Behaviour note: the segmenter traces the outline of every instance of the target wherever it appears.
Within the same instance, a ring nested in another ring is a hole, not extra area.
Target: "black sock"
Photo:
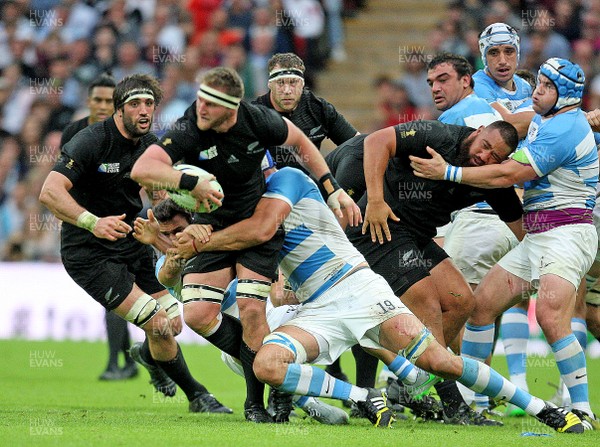
[[[140,355],[143,360],[147,363],[151,365],[156,365],[155,361],[152,357],[149,346],[148,338],[145,338],[145,339],[140,350]]]
[[[458,409],[461,403],[464,403],[464,400],[457,386],[456,381],[447,379],[434,385],[439,397],[442,402],[444,408],[444,412],[449,416],[455,413]]]
[[[167,361],[161,361],[155,360],[156,364],[160,366],[164,371],[183,391],[186,395],[189,401],[193,400],[198,394],[208,393],[208,390],[193,378],[189,370],[179,345],[177,345],[177,353],[174,359]]]
[[[132,364],[136,364],[129,354],[129,350],[131,346],[130,335],[127,323],[124,319],[125,325],[122,335],[120,350],[123,354],[125,359],[125,364],[127,365]]]
[[[340,362],[340,358],[337,358],[332,364],[328,365],[325,369],[326,372],[333,376],[337,377],[342,374],[341,364]]]
[[[249,403],[264,405],[264,396],[265,384],[258,380],[255,375],[252,368],[256,353],[247,346],[245,342],[242,342],[240,349],[240,358],[244,372],[247,391],[247,395],[245,407],[247,407]]]
[[[227,314],[222,313],[222,320],[220,326],[212,335],[203,337],[222,351],[239,360],[240,360],[240,347],[242,343],[242,327],[239,320]]]
[[[127,321],[117,315],[113,312],[106,312],[105,319],[109,352],[109,357],[107,369],[115,369],[119,367],[119,355],[123,342],[123,333],[127,334]]]
[[[377,373],[378,359],[370,354],[363,350],[361,346],[357,344],[352,347],[352,351],[356,364],[356,386],[364,388],[373,388],[375,385],[376,377]]]

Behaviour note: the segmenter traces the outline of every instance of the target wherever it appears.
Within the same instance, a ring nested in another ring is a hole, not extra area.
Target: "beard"
[[[129,135],[133,138],[137,138],[145,135],[149,132],[152,127],[152,120],[150,117],[149,125],[147,130],[138,130],[138,129],[133,119],[124,114],[122,119],[125,129]]]
[[[471,166],[471,160],[470,149],[474,140],[474,137],[469,136],[461,142],[457,156],[457,165],[462,167],[467,166]]]

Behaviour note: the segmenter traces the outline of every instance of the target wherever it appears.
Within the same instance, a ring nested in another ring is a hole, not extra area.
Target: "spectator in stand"
[[[398,80],[407,90],[411,101],[419,110],[424,109],[432,110],[434,107],[430,91],[427,84],[427,78],[426,61],[427,57],[424,53],[416,51],[409,51],[401,61],[404,69],[404,73]]]
[[[177,90],[177,96],[190,104],[197,99],[197,91],[198,89],[197,78],[200,72],[200,50],[198,46],[188,45],[183,55],[180,75],[180,79]]]
[[[117,32],[119,42],[123,42],[132,41],[137,42],[140,37],[141,16],[137,11],[130,13],[127,12],[125,8],[125,0],[114,0],[109,3],[109,6],[105,13],[101,23],[110,24],[114,27]]]
[[[112,69],[116,64],[117,32],[113,26],[109,24],[105,24],[98,27],[93,38],[93,55],[92,62],[96,69],[97,74],[108,71],[112,71]]]
[[[228,16],[227,27],[231,29],[236,29],[244,36],[246,36],[253,20],[252,11],[253,6],[251,0],[229,0],[227,4],[229,14]]]
[[[272,11],[275,16],[275,23],[277,30],[275,48],[275,53],[296,53],[296,47],[294,41],[294,24],[290,17],[289,12],[284,9],[283,0],[268,0]],[[307,86],[310,87],[313,85],[312,80],[309,75],[309,78],[305,78]]]
[[[246,34],[245,31],[237,28],[231,28],[228,26],[229,14],[227,10],[221,8],[214,11],[210,19],[209,30],[217,33],[220,48],[224,48],[232,44],[243,41]]]
[[[316,0],[283,0],[284,9],[288,12],[290,18],[294,26],[294,31],[296,52],[304,61],[308,72],[318,72],[324,69],[328,51],[323,49],[322,41],[320,41],[325,29],[325,16],[323,8],[320,2]]]
[[[62,0],[62,5],[68,8],[68,14],[60,29],[61,38],[65,44],[69,44],[80,39],[89,39],[94,29],[101,19],[99,11],[87,2],[79,0]],[[120,3],[117,0],[111,3],[114,4]]]
[[[323,4],[325,8],[327,19],[327,25],[329,44],[331,48],[331,58],[336,62],[346,61],[347,55],[344,47],[345,37],[341,14],[343,6],[343,0],[324,0]]]
[[[216,67],[221,65],[222,54],[220,45],[219,44],[218,35],[215,31],[209,30],[203,34],[198,47],[199,51],[199,65],[201,69],[205,70]]]
[[[255,95],[260,96],[268,92],[268,85],[269,77],[268,64],[269,60],[273,54],[274,49],[275,35],[268,29],[262,28],[251,33],[251,40],[250,38],[251,49],[248,55],[248,63],[252,76],[252,83]]]
[[[547,59],[553,57],[557,57],[566,59],[570,58],[571,53],[569,41],[565,37],[554,30],[554,18],[551,12],[547,9],[542,8],[535,10],[527,10],[531,14],[525,19],[531,30],[530,34],[534,31],[538,33],[540,37],[544,39],[545,43],[543,48],[542,57],[542,62]],[[532,45],[528,34],[522,37],[521,48],[522,54],[527,57]],[[535,16],[530,15],[535,13]]]
[[[251,100],[258,96],[255,94],[254,79],[252,70],[247,60],[247,55],[245,50],[241,43],[229,45],[226,49],[225,47],[223,62],[223,66],[233,68],[239,74],[243,81],[245,88],[244,99]]]
[[[19,142],[16,138],[4,134],[0,139],[0,248],[4,252],[4,247],[11,234],[18,230],[22,225],[23,215],[20,211],[22,202],[19,198],[20,196],[15,193],[19,184],[23,179],[27,170],[27,164]]]
[[[117,81],[134,74],[148,74],[155,77],[156,71],[154,67],[141,59],[141,53],[138,43],[134,41],[125,41],[119,45],[117,53],[117,64],[113,70],[113,75]]]
[[[213,12],[221,6],[223,0],[188,0],[186,7],[192,18],[194,29],[193,34],[191,37],[190,44],[193,45],[198,44],[204,33],[209,27],[210,18]]]
[[[581,37],[581,21],[580,16],[582,8],[581,4],[573,0],[554,1],[554,12],[555,22],[553,27],[555,31],[562,35],[571,43],[577,40]]]

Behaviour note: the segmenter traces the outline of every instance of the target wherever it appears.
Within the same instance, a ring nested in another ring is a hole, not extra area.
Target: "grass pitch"
[[[531,417],[503,419],[505,427],[467,427],[399,420],[391,430],[374,429],[366,419],[352,419],[347,426],[324,426],[305,418],[302,410],[295,410],[301,416],[284,425],[245,423],[243,416],[244,382],[221,362],[219,353],[214,347],[193,345],[182,346],[192,373],[221,401],[235,410],[233,415],[188,414],[186,397],[179,389],[175,398],[165,398],[149,385],[147,372],[141,368],[138,378],[120,382],[101,382],[96,379],[104,368],[107,355],[105,343],[69,342],[34,342],[3,340],[0,344],[1,365],[0,374],[0,446],[192,446],[278,447],[313,446],[457,446],[559,446],[563,447],[599,446],[598,432],[587,432],[582,435],[562,435],[554,432]],[[558,374],[554,360],[550,358],[532,357],[527,360],[530,391],[547,400],[555,391],[546,382],[558,383]],[[593,408],[600,413],[600,359],[588,360],[590,395]],[[352,357],[346,353],[342,361],[344,371],[352,376],[354,369]],[[506,374],[505,358],[497,357],[493,364],[501,373]],[[551,436],[522,437],[522,432],[534,432]]]

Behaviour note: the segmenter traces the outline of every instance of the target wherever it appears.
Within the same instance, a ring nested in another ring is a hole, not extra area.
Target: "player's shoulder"
[[[300,196],[307,196],[315,192],[320,198],[320,194],[316,185],[312,180],[312,179],[299,169],[291,167],[285,167],[278,170],[267,179],[267,192],[274,192],[282,194],[288,197],[294,197],[297,201]]]
[[[261,104],[256,104],[241,100],[238,112],[238,120],[245,121],[249,121],[255,124],[276,121],[284,121],[280,114],[273,109]]]
[[[472,77],[475,83],[475,86],[477,86],[477,83],[486,84],[490,85],[493,81],[491,77],[482,69],[480,69],[474,73]]]

